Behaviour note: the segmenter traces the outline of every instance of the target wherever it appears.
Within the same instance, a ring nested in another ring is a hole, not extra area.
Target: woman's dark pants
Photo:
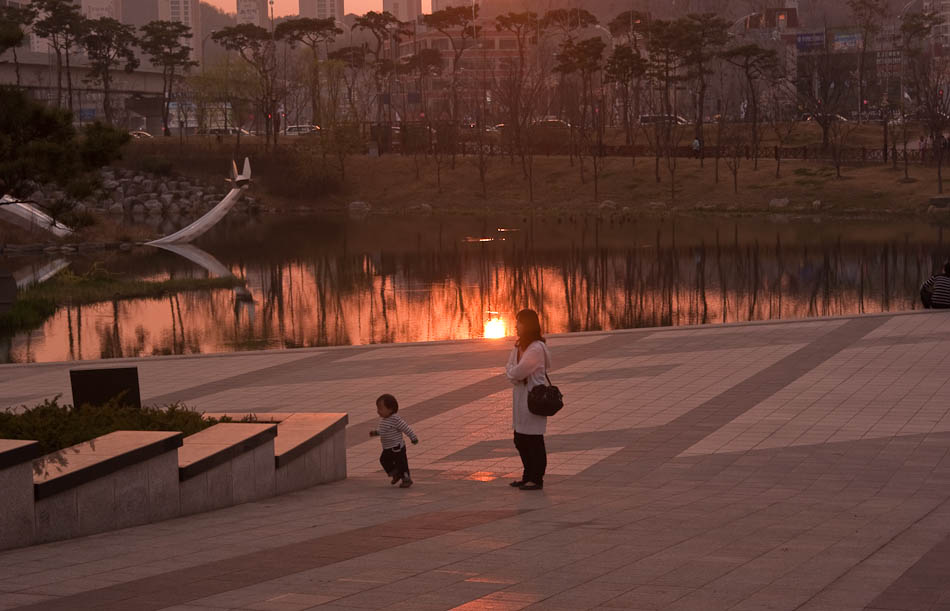
[[[547,464],[546,449],[543,435],[531,435],[514,432],[514,443],[520,455],[524,467],[522,479],[524,481],[542,484]]]

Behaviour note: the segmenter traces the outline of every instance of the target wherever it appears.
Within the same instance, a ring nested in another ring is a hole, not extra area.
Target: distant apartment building
[[[923,11],[935,13],[942,19],[942,23],[934,29],[934,36],[937,41],[945,44],[950,41],[950,0],[923,0]]]
[[[186,41],[192,47],[192,59],[201,62],[201,46],[202,42],[201,33],[199,0],[159,0],[158,18],[162,20],[179,22],[190,27],[194,36]]]
[[[332,18],[342,22],[344,15],[344,0],[299,0],[299,14],[302,17],[317,18]]]
[[[451,7],[464,6],[472,7],[472,0],[432,0],[432,11],[434,12]],[[482,4],[481,0],[476,0],[475,4]]]
[[[112,18],[121,21],[123,20],[123,11],[122,0],[81,0],[81,10],[84,16],[90,19],[96,19],[104,17]]]
[[[422,13],[422,4],[421,0],[383,0],[383,11],[387,11],[392,14],[401,21],[406,22],[416,21]]]
[[[254,24],[263,27],[268,27],[269,22],[268,5],[268,0],[237,0],[236,8],[237,10],[237,22],[241,24],[248,23]]]
[[[132,25],[141,26],[158,19],[158,2],[153,0],[147,2],[142,0],[122,0],[122,16],[125,23]]]

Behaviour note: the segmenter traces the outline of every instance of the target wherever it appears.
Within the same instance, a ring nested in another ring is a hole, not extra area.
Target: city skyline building
[[[190,27],[194,36],[184,42],[192,48],[191,56],[194,61],[202,62],[201,46],[203,42],[200,18],[200,0],[159,0],[158,18],[162,20],[179,22]]]
[[[934,13],[942,20],[941,24],[934,28],[934,36],[938,42],[945,43],[950,40],[950,1],[944,0],[923,0],[923,9],[925,13]]]
[[[422,4],[421,0],[383,0],[383,11],[388,11],[401,21],[406,22],[413,22],[417,20],[422,13]]]
[[[81,10],[83,15],[90,19],[98,19],[103,17],[107,17],[115,19],[119,21],[123,20],[122,0],[81,0]]]
[[[327,19],[325,18],[333,18],[342,23],[344,15],[344,0],[299,0],[299,13],[300,17]]]
[[[268,0],[236,0],[237,18],[237,23],[251,23],[266,28],[269,24]]]

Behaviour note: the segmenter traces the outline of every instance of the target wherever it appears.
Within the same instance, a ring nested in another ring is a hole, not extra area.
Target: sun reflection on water
[[[484,337],[490,339],[499,339],[507,337],[507,331],[505,321],[498,317],[493,317],[485,323],[484,330]]]

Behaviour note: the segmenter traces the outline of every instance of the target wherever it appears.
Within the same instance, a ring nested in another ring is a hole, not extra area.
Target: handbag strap
[[[547,380],[549,386],[553,386],[553,384],[550,379],[550,378],[547,373],[547,371],[545,371],[545,376]]]

